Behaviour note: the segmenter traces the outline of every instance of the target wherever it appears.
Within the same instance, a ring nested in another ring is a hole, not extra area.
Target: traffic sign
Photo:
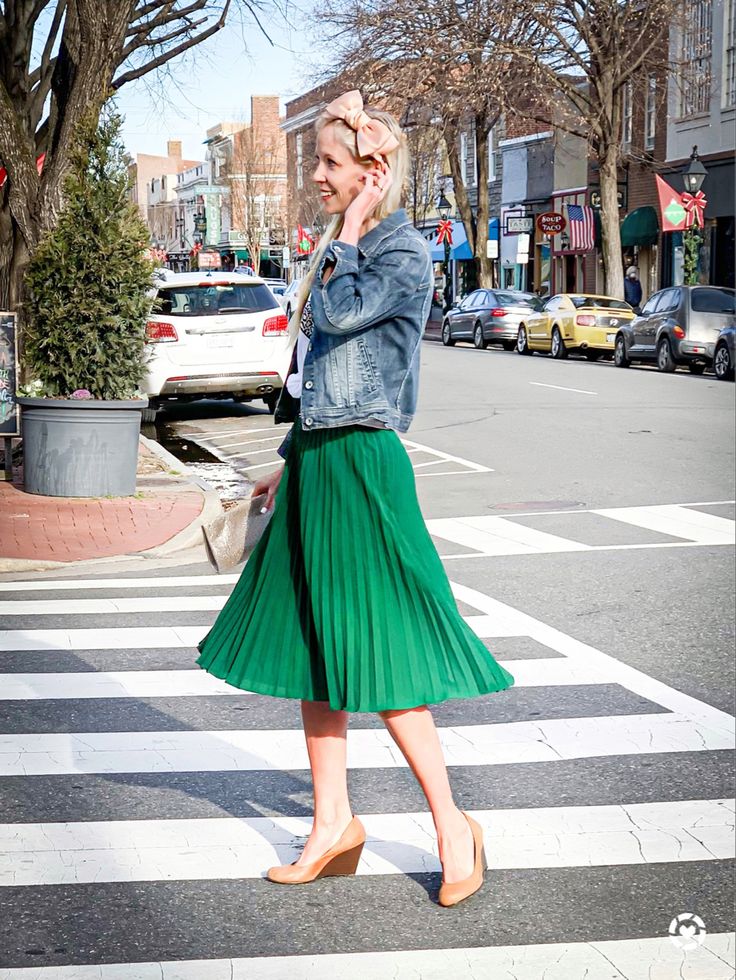
[[[565,218],[561,213],[549,211],[539,215],[536,220],[537,229],[542,233],[550,236],[560,234],[566,227],[567,223]]]

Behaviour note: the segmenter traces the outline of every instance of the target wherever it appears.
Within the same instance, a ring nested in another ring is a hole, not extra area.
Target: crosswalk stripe
[[[534,554],[591,550],[591,546],[552,534],[534,529],[501,517],[477,517],[460,519],[434,519],[426,522],[431,535],[471,548],[488,556],[498,556],[514,554]]]
[[[86,599],[57,599],[40,601],[36,600],[12,600],[0,601],[0,616],[36,616],[65,614],[72,615],[131,613],[148,612],[208,611],[221,609],[227,601],[228,595],[214,595],[210,596],[151,596]]]
[[[193,626],[93,628],[36,630],[14,630],[0,631],[0,651],[29,650],[101,649],[175,647],[195,647],[211,628],[207,625]],[[464,619],[480,638],[524,635],[517,632],[510,616],[496,622],[487,616],[468,616]]]
[[[387,980],[439,980],[477,978],[530,980],[651,980],[681,977],[690,980],[734,980],[734,933],[707,933],[702,944],[688,950],[681,949],[667,936],[582,942],[381,951],[127,963],[111,963],[88,966],[35,967],[0,970],[0,980],[285,980],[356,980]]]
[[[287,770],[310,769],[302,730],[244,730],[196,731],[86,732],[0,735],[0,776],[81,773]],[[437,728],[448,766],[481,766],[602,756],[715,750],[733,748],[733,736],[674,713],[665,713],[460,726]],[[355,730],[347,733],[348,768],[394,768],[408,765],[386,729]]]
[[[19,592],[76,591],[131,589],[141,590],[150,589],[156,590],[160,589],[186,587],[224,586],[233,585],[241,575],[234,574],[203,574],[199,575],[126,578],[72,579],[42,580],[37,579],[8,582],[0,582],[0,592]]]
[[[530,637],[550,649],[560,653],[571,660],[595,669],[610,683],[616,683],[674,712],[695,719],[729,734],[732,740],[736,734],[736,719],[731,715],[667,685],[653,677],[527,614],[513,608],[477,590],[455,583],[452,588],[456,599],[483,612],[491,623],[505,619],[521,635]]]
[[[51,699],[186,697],[217,695],[237,695],[247,693],[201,670],[177,670],[40,673],[18,673],[0,674],[0,701]],[[515,677],[515,687],[536,687],[601,684],[605,681],[597,671],[558,658],[549,661],[503,660],[497,661]]]
[[[222,818],[200,819],[111,821],[103,822],[0,824],[0,886],[50,885],[110,881],[260,878],[270,865],[295,861],[312,825],[311,819],[292,817]],[[552,868],[668,862],[722,860],[734,857],[734,800],[696,800],[609,806],[571,806],[469,811],[483,827],[489,867],[493,869]],[[430,812],[361,815],[367,837],[357,875],[407,874],[440,871],[436,834]]]
[[[736,522],[700,511],[689,509],[680,505],[657,505],[657,506],[622,508],[598,509],[592,512],[601,516],[664,534],[696,542],[702,545],[726,545],[736,543]]]

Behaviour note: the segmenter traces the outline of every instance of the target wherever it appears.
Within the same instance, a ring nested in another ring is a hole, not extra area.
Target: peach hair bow
[[[332,101],[325,109],[325,113],[333,118],[342,120],[357,133],[356,141],[359,154],[363,157],[376,156],[380,154],[387,154],[399,146],[399,142],[384,123],[377,119],[372,118],[364,111],[362,98],[359,91],[352,90]]]

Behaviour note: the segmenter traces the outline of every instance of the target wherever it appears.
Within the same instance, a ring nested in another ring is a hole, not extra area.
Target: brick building
[[[152,182],[166,175],[169,186],[174,184],[176,175],[189,168],[196,165],[199,161],[183,159],[181,141],[170,139],[167,143],[167,155],[136,154],[128,169],[131,182],[130,198],[138,207],[144,221],[148,222],[148,199],[149,189],[154,192]]]

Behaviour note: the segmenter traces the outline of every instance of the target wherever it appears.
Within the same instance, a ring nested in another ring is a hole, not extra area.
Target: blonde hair
[[[374,210],[373,217],[380,221],[400,208],[410,164],[410,156],[406,138],[395,116],[387,112],[366,107],[364,111],[370,118],[380,120],[398,140],[398,147],[383,156],[392,175],[392,183],[385,197]],[[337,238],[342,229],[344,216],[339,214],[334,216],[321,238],[299,290],[296,305],[289,324],[290,339],[294,343],[298,335],[302,313],[308,299],[315,276],[321,264],[324,254],[331,242]],[[371,157],[360,157],[357,147],[357,133],[342,120],[333,117],[323,112],[316,121],[315,128],[317,135],[328,125],[334,126],[334,135],[348,150],[355,160],[369,164]]]

